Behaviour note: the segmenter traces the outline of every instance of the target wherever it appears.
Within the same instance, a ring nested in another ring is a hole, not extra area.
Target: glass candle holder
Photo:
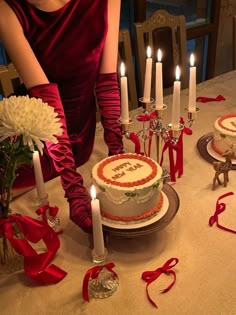
[[[107,269],[106,265],[107,253],[107,249],[105,249],[104,254],[104,255],[97,256],[93,249],[92,252],[92,259],[95,265],[94,268],[98,267],[98,273],[96,278],[90,276],[88,285],[89,295],[91,297],[98,298],[103,299],[101,298],[106,298],[112,295],[117,291],[119,284],[119,280],[116,274],[111,270]]]

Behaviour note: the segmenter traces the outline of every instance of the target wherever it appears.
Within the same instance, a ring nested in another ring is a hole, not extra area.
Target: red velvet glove
[[[45,143],[54,167],[56,171],[60,174],[62,186],[65,191],[65,196],[68,200],[70,207],[70,216],[71,220],[82,228],[85,232],[92,233],[91,206],[91,199],[83,184],[82,176],[78,173],[76,171],[74,159],[72,152],[71,146],[67,132],[65,116],[58,89],[56,84],[49,83],[36,86],[29,90],[29,96],[32,97],[40,98],[54,108],[62,124],[63,131],[62,135],[57,137],[59,143],[55,144],[50,142]]]
[[[97,102],[100,110],[101,116],[101,122],[103,126],[104,130],[104,140],[108,147],[109,151],[109,155],[115,155],[123,152],[123,145],[122,138],[121,125],[117,122],[120,117],[120,95],[119,86],[117,78],[117,73],[106,73],[104,74],[99,74],[97,81],[96,87],[95,91],[96,91]]]

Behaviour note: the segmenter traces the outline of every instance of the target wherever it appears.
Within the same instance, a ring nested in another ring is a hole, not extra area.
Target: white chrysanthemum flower
[[[62,134],[61,123],[57,117],[57,113],[55,113],[54,108],[48,105],[48,104],[37,98],[31,98],[28,96],[11,96],[0,101],[0,142],[10,136],[18,136],[22,135],[24,144],[29,146],[32,151],[34,150],[34,146],[35,144],[41,153],[44,145],[42,141],[49,141],[57,144],[57,140],[56,136]]]

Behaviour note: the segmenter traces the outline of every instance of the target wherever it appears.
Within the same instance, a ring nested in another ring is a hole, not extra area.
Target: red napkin
[[[196,100],[198,102],[206,103],[207,102],[216,101],[220,101],[227,100],[221,95],[216,96],[218,97],[213,98],[201,96],[197,97]]]

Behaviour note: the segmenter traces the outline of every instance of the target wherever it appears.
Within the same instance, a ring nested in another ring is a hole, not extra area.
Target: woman
[[[117,154],[123,151],[121,130],[117,120],[120,115],[120,98],[116,71],[119,23],[120,0],[0,0],[0,37],[26,88],[29,95],[33,97],[38,97],[54,107],[63,124],[63,134],[58,139],[58,144],[46,143],[45,151],[41,161],[45,181],[60,174],[65,194],[70,206],[70,218],[86,232],[91,232],[92,225],[91,218],[90,197],[83,185],[83,179],[76,171],[76,167],[85,163],[91,155],[94,139],[96,123],[96,110],[95,93],[101,114],[101,119],[104,129],[104,138],[109,150],[109,154]],[[30,187],[34,184],[34,177],[32,168],[26,167],[21,169],[15,182],[15,188]]]

